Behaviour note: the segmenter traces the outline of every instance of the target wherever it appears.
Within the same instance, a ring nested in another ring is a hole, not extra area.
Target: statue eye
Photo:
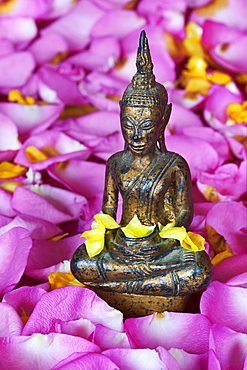
[[[141,126],[140,125],[141,129],[145,130],[149,130],[153,128],[154,127],[154,123],[153,125],[152,121],[145,121]]]
[[[123,120],[122,123],[122,127],[129,130],[134,129],[134,128],[133,124],[129,121],[127,120]]]

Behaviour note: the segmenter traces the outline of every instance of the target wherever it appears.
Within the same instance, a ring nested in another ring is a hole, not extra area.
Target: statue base
[[[150,315],[156,312],[160,313],[166,311],[181,312],[185,311],[185,307],[189,297],[189,295],[183,296],[173,296],[165,297],[161,296],[141,295],[136,294],[120,293],[109,291],[105,291],[98,289],[93,288],[94,292],[101,298],[106,301],[109,305],[122,312],[125,319]]]

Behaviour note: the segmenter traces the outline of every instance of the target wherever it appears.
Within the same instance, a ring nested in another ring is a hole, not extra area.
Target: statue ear
[[[170,118],[171,113],[172,109],[172,103],[168,104],[167,104],[165,109],[163,117],[164,125],[166,126]]]

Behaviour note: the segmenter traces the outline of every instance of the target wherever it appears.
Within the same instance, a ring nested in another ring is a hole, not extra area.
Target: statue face
[[[159,134],[160,126],[162,119],[161,113],[157,107],[135,107],[126,105],[122,107],[121,112],[121,125],[124,138],[127,144],[132,153],[144,155],[154,150]]]

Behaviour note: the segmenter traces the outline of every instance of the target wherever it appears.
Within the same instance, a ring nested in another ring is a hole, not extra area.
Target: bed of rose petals
[[[1,297],[0,348],[0,369],[108,369],[150,370],[161,369],[223,369],[235,370],[247,368],[247,249],[246,176],[247,68],[245,51],[247,47],[247,4],[245,0],[131,0],[36,0],[0,0],[0,288]],[[100,212],[106,159],[113,153],[123,149],[123,141],[120,130],[118,101],[135,71],[135,58],[139,35],[143,28],[147,32],[157,81],[166,85],[174,109],[166,132],[167,149],[180,153],[188,162],[192,172],[195,216],[190,229],[206,237],[206,249],[212,259],[213,269],[213,280],[202,296],[196,296],[190,303],[186,313],[160,313],[145,317],[123,320],[122,314],[109,306],[90,290],[81,286],[69,273],[69,262],[74,251],[82,242],[81,233],[90,228],[93,215]]]

